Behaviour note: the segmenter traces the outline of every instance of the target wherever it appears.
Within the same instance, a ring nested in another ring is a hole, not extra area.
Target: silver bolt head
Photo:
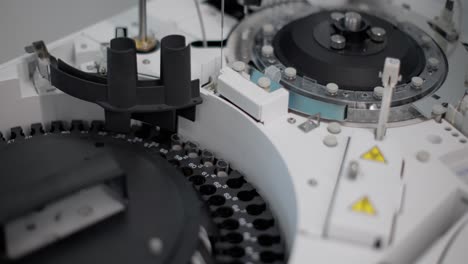
[[[429,58],[427,62],[428,62],[428,65],[430,69],[437,69],[440,63],[440,61],[436,58],[433,57]]]
[[[374,88],[373,94],[375,98],[380,99],[383,97],[384,92],[384,88],[380,86],[378,86]]]
[[[346,46],[346,39],[344,36],[337,34],[330,36],[330,43],[332,48],[337,50],[341,50],[345,48]]]
[[[359,163],[356,161],[351,161],[349,165],[348,174],[349,179],[354,180],[356,179],[359,173]]]
[[[261,50],[262,55],[266,57],[270,57],[273,56],[274,52],[274,48],[270,45],[264,45]]]
[[[433,105],[432,109],[432,113],[437,116],[444,115],[442,114],[446,113],[447,109],[441,104],[437,104]]]
[[[292,117],[290,117],[287,119],[288,123],[293,124],[294,124],[296,123],[296,119]]]
[[[327,93],[331,95],[336,95],[338,93],[339,87],[337,84],[333,83],[328,83],[325,88],[326,88]]]
[[[385,40],[386,36],[386,30],[380,27],[372,27],[370,30],[370,36],[373,41],[378,42],[382,42]]]
[[[271,80],[267,77],[260,77],[257,81],[258,86],[259,86],[264,89],[268,89],[269,88],[271,84]]]
[[[297,70],[295,68],[291,67],[286,67],[288,68],[285,68],[284,72],[285,76],[289,79],[295,79],[297,75]]]
[[[420,78],[422,77],[416,76],[414,77],[412,77],[411,82],[411,86],[416,89],[421,89],[424,83],[424,79]]]
[[[240,61],[236,61],[234,62],[233,62],[231,66],[233,70],[237,72],[241,72],[245,71],[246,67],[246,64],[244,62]]]

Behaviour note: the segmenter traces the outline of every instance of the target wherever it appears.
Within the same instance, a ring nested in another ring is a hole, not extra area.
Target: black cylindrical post
[[[161,44],[161,79],[165,87],[165,95],[166,103],[171,106],[180,106],[189,103],[192,97],[191,78],[190,46],[186,46],[185,38],[184,36],[176,35],[171,35],[162,39]]]
[[[136,50],[134,40],[127,38],[116,38],[111,41],[110,46],[107,52],[108,67],[107,71],[108,89],[108,100],[111,105],[118,108],[129,108],[135,105],[137,101],[136,91],[137,81],[137,71]]]

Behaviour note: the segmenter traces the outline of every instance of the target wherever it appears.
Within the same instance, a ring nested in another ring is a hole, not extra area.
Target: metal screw
[[[416,89],[421,89],[423,85],[424,81],[421,77],[417,76],[413,77],[412,76],[411,82],[411,86]]]
[[[246,68],[246,64],[244,62],[240,61],[236,61],[232,63],[232,69],[237,72],[243,72],[245,69]]]
[[[445,113],[446,112],[446,108],[441,104],[434,104],[432,110],[433,114],[437,115],[441,115]]]
[[[349,179],[354,180],[356,179],[359,173],[359,163],[356,161],[351,161],[349,165],[348,174]]]
[[[374,88],[373,94],[376,99],[381,99],[383,96],[384,92],[384,88],[380,86],[378,86]]]
[[[341,35],[335,34],[330,37],[330,40],[331,46],[333,49],[340,50],[344,49],[346,45],[346,41],[345,37]]]
[[[258,86],[259,86],[264,89],[268,89],[269,88],[271,84],[271,80],[267,77],[260,77],[257,82]]]
[[[386,30],[380,27],[372,27],[370,30],[370,36],[373,41],[378,42],[382,42],[385,40],[386,36]]]
[[[295,68],[291,67],[287,67],[286,69],[285,67],[284,73],[287,78],[287,79],[292,80],[296,78],[297,76],[297,70]]]
[[[359,13],[355,12],[347,12],[345,15],[345,27],[349,30],[353,32],[357,32],[361,27],[362,17]]]
[[[328,94],[333,96],[337,94],[339,89],[339,86],[337,84],[333,83],[328,83],[326,86],[326,90]]]
[[[296,119],[292,117],[289,117],[287,120],[287,122],[291,124],[295,124],[296,123]]]
[[[101,66],[103,65],[99,66],[98,70],[99,74],[104,75],[108,74],[107,73],[107,67],[105,66]]]
[[[440,62],[437,58],[432,57],[428,59],[428,65],[429,69],[433,70],[437,70]]]
[[[437,123],[438,122],[442,122],[443,113],[444,114],[445,114],[447,110],[442,104],[434,104],[432,108],[432,113]]]
[[[271,57],[273,55],[274,51],[273,47],[270,45],[266,45],[262,47],[261,52],[263,56],[267,57]]]

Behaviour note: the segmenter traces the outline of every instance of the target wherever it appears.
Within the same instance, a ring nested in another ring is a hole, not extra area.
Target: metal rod
[[[200,25],[202,34],[203,41],[203,45],[206,49],[208,46],[206,32],[202,14],[201,11],[199,0],[194,0]]]
[[[224,25],[225,7],[225,0],[221,0],[221,36],[220,40],[221,56],[221,62],[220,67],[223,68],[224,60],[224,56],[223,51],[224,53],[224,47],[223,43],[224,39]]]
[[[147,17],[146,4],[146,0],[139,0],[139,36],[140,40],[145,41],[147,38]]]

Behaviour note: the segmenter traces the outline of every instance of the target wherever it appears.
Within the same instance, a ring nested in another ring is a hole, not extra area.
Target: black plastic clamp
[[[133,119],[171,131],[176,132],[178,115],[184,117],[195,122],[196,105],[203,103],[199,91],[199,79],[191,81],[191,61],[190,46],[186,45],[185,37],[178,35],[171,35],[161,39],[161,78],[157,80],[139,80],[137,74],[136,46],[133,39],[122,37],[113,39],[107,51],[107,77],[81,71],[52,56],[50,66],[51,84],[63,92],[80,99],[97,104],[105,109],[106,129],[112,132],[125,133],[130,132],[131,124],[131,119]]]

